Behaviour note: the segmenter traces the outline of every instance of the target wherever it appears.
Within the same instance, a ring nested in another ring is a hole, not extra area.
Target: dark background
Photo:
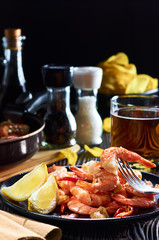
[[[97,65],[98,62],[106,59],[112,55],[122,51],[126,53],[129,57],[130,62],[136,64],[138,73],[145,73],[155,77],[159,76],[159,0],[96,0],[92,1],[82,0],[62,0],[42,0],[44,1],[36,0],[29,1],[23,0],[2,0],[0,7],[0,36],[2,39],[4,28],[22,28],[22,32],[26,37],[23,53],[23,66],[26,79],[29,85],[32,90],[43,88],[41,69],[42,65],[49,63],[62,64],[69,64],[74,66],[87,65]],[[0,56],[3,56],[3,49],[1,43],[0,48]]]

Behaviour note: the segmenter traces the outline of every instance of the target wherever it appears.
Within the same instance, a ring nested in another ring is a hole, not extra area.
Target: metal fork
[[[121,173],[129,184],[136,190],[139,192],[147,194],[159,194],[159,189],[157,189],[147,185],[146,183],[137,176],[133,170],[129,165],[128,163],[120,159],[117,159],[118,163],[118,167]]]

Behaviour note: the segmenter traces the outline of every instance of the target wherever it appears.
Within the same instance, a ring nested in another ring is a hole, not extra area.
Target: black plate
[[[140,214],[130,216],[122,218],[118,218],[96,219],[82,218],[72,219],[64,218],[60,217],[55,214],[51,215],[45,215],[27,210],[27,201],[21,202],[14,202],[8,199],[1,193],[1,195],[3,202],[13,210],[21,215],[43,222],[51,224],[58,226],[62,228],[63,232],[70,232],[70,233],[74,232],[75,233],[79,228],[84,230],[82,231],[87,231],[91,229],[91,233],[93,231],[99,232],[103,231],[108,230],[109,225],[113,225],[117,224],[118,226],[121,224],[130,224],[136,221],[144,220],[145,221],[154,218],[159,215],[159,204],[157,204],[152,208],[147,209],[143,209],[140,213]],[[144,179],[150,180],[153,184],[155,184],[159,183],[159,176],[153,174],[142,172],[143,178]],[[24,174],[20,174],[15,176],[8,179],[2,183],[1,187],[7,187],[11,185],[21,178],[25,173]],[[159,203],[159,194],[157,196],[156,194],[156,199]],[[91,234],[90,231],[89,234]]]

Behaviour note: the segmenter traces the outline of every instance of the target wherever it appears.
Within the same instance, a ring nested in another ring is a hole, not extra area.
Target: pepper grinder
[[[74,70],[73,84],[77,92],[78,100],[78,109],[76,114],[75,117],[77,125],[76,140],[78,144],[82,145],[86,144],[90,146],[97,145],[101,143],[102,141],[102,120],[97,110],[97,96],[98,88],[100,88],[101,83],[102,79],[103,71],[101,68],[88,66],[89,67],[75,67]]]
[[[64,148],[72,146],[76,144],[76,122],[74,117],[70,109],[70,86],[72,85],[73,71],[73,67],[67,66],[58,66],[51,64],[42,66],[42,71],[44,83],[47,89],[48,94],[48,98],[47,111],[44,117],[45,122],[44,135],[44,139],[45,145],[50,149],[55,149]]]

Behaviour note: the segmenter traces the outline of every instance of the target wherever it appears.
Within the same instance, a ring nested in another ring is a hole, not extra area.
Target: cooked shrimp
[[[137,162],[146,167],[151,168],[155,167],[157,166],[153,163],[140,156],[140,155],[134,152],[128,150],[122,147],[111,147],[104,150],[101,156],[101,159],[102,167],[106,170],[111,173],[118,174],[118,169],[117,158],[121,159],[125,161],[132,162]]]
[[[81,187],[87,190],[88,191],[96,193],[99,192],[104,192],[111,191],[115,189],[118,183],[118,175],[115,175],[106,171],[106,170],[101,168],[97,173],[93,175],[94,179],[92,183],[86,182],[87,181],[82,181],[78,180],[76,184],[76,185]]]
[[[132,198],[127,198],[124,196],[120,194],[113,194],[111,197],[116,201],[117,201],[125,205],[135,206],[138,207],[145,208],[149,208],[155,206],[156,202],[156,200],[154,196],[155,195],[148,196],[144,196],[142,197],[136,196]]]
[[[78,168],[74,166],[71,166],[69,167],[71,171],[72,171],[78,176],[87,180],[92,181],[93,179],[93,174],[95,173],[96,169],[97,168],[98,168],[100,163],[95,161],[90,161],[85,164],[83,164],[81,168]]]
[[[111,202],[111,199],[108,193],[102,194],[89,193],[88,191],[81,188],[77,186],[74,187],[70,190],[71,194],[75,197],[81,202],[89,206],[93,206],[97,207],[105,205]]]
[[[70,210],[75,213],[85,215],[89,215],[97,210],[97,208],[92,207],[85,204],[81,202],[76,198],[73,196],[67,204],[67,206],[69,209]]]
[[[59,197],[57,203],[59,205],[64,204],[62,203],[67,203],[69,200],[69,196],[65,195],[59,195]]]
[[[54,163],[52,166],[48,168],[48,172],[53,174],[56,179],[58,179],[62,177],[64,177],[62,176],[67,174],[67,170],[66,167],[62,166],[56,166]]]
[[[118,171],[119,181],[121,184],[125,184],[127,182],[126,179],[125,179],[120,171]],[[142,174],[139,170],[133,169],[134,173],[141,179],[142,179]]]
[[[125,196],[126,198],[128,194],[127,195],[126,189],[122,186],[118,188],[118,185],[114,191],[114,193],[117,193]]]
[[[69,198],[69,193],[70,193],[67,189],[63,189],[59,188],[58,190],[59,196],[57,205],[58,203],[60,206],[60,204],[68,202],[70,197]]]
[[[76,185],[76,183],[71,181],[66,180],[60,181],[57,180],[57,183],[60,188],[65,190],[66,192],[66,190],[70,192],[70,189]]]
[[[105,192],[113,190],[116,186],[118,182],[118,176],[108,172],[102,167],[101,162],[93,161],[93,160],[85,164],[83,164],[82,169],[81,169],[74,167],[70,167],[70,169],[74,171],[77,175],[90,181],[92,181],[93,182],[89,182],[78,180],[76,184],[76,185],[87,190],[91,192],[97,193],[98,192]]]
[[[68,172],[66,168],[67,167],[61,166],[56,166],[55,164],[53,165],[51,165],[53,166],[49,167],[49,170],[50,174],[53,174],[59,187],[60,187],[61,191],[63,191],[67,194],[71,193],[70,192],[70,190],[74,185],[75,187],[75,183],[70,181],[62,180],[64,181],[60,181],[58,180],[64,177],[72,176],[76,175],[72,172]]]
[[[63,189],[61,188],[58,189],[59,195],[68,195],[70,192],[68,189],[64,188]]]
[[[119,202],[114,201],[110,202],[107,206],[106,204],[106,209],[108,213],[108,214],[112,214],[116,212],[116,210],[122,206],[123,204]]]
[[[147,194],[139,192],[129,185],[129,183],[125,183],[123,186],[123,190],[124,188],[126,192],[130,194],[128,195],[141,196],[150,196],[150,194]],[[151,187],[153,187],[153,185],[150,181],[146,181],[145,179],[145,183]]]
[[[70,166],[70,170],[72,170],[76,175],[89,181],[93,181],[94,175],[99,172],[99,171],[101,168],[102,167],[100,162],[91,160],[92,161],[86,162],[88,163],[83,164],[81,168],[78,168],[74,166]]]

